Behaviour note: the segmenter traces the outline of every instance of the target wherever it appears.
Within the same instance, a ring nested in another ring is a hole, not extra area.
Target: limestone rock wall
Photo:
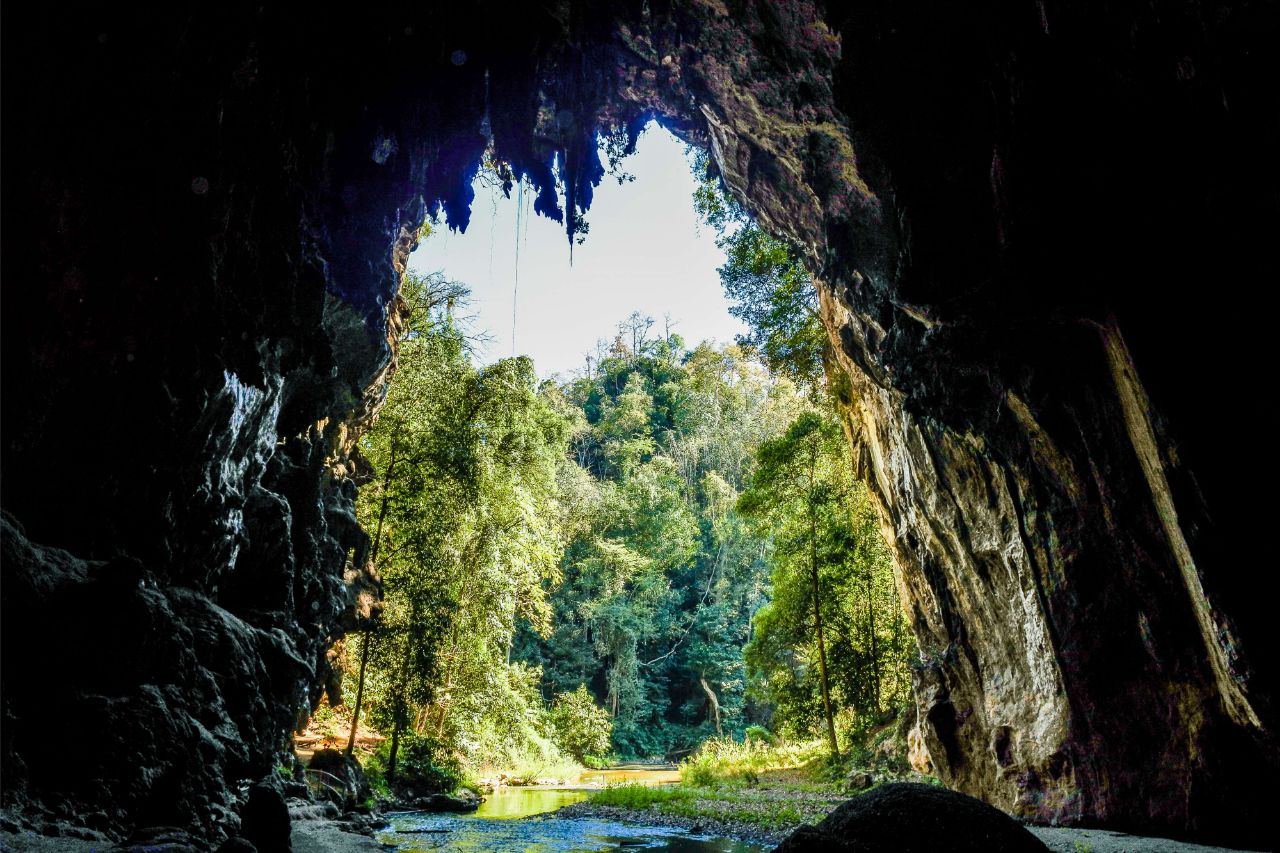
[[[1250,594],[1249,566],[1265,562],[1250,531],[1261,521],[1244,473],[1220,456],[1235,432],[1217,406],[1240,400],[1256,428],[1276,422],[1274,404],[1253,402],[1267,358],[1254,335],[1210,334],[1218,370],[1201,361],[1202,296],[1172,284],[1267,280],[1277,271],[1264,234],[1277,224],[1275,165],[1261,152],[1280,139],[1276,93],[1264,85],[1277,60],[1257,39],[1277,30],[1274,8],[1173,2],[1136,10],[1105,3],[1069,6],[1043,2],[994,14],[940,3],[807,9],[801,4],[733,9],[736,50],[716,53],[717,8],[706,4],[700,38],[681,68],[726,180],[770,229],[806,247],[816,279],[860,471],[880,501],[884,531],[899,557],[901,590],[923,654],[914,682],[922,735],[935,770],[948,784],[1034,820],[1115,825],[1139,831],[1261,842],[1259,781],[1277,768],[1273,669],[1266,660],[1268,609]],[[1254,473],[1269,478],[1275,464],[1265,458]]]
[[[268,772],[292,722],[327,680],[325,650],[370,599],[352,501],[363,467],[352,449],[393,372],[396,276],[426,210],[466,227],[475,165],[488,145],[537,187],[537,212],[564,220],[569,240],[603,173],[594,136],[599,124],[639,127],[654,114],[687,140],[709,146],[728,184],[771,230],[802,245],[818,281],[849,432],[899,558],[901,590],[924,655],[916,679],[922,741],[946,782],[1025,816],[1243,839],[1276,760],[1273,665],[1264,657],[1270,608],[1253,577],[1265,568],[1265,506],[1244,486],[1276,473],[1261,443],[1276,420],[1263,369],[1269,357],[1254,290],[1276,276],[1277,125],[1273,6],[1253,3],[1027,3],[994,10],[940,2],[849,4],[760,0],[562,1],[517,13],[492,2],[366,6],[172,4],[149,11],[77,3],[4,11],[3,507],[7,511],[3,595],[4,803],[38,815],[86,814],[107,830],[176,822],[215,838],[230,825],[245,783]],[[133,723],[141,718],[161,734],[141,753]],[[558,196],[551,163],[558,157],[567,197]],[[88,718],[94,730],[56,738]]]

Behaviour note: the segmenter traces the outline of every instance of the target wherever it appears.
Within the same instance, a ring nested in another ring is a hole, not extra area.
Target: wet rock
[[[849,800],[816,826],[802,826],[775,849],[780,853],[824,853],[828,851],[848,851],[852,853],[935,853],[942,850],[958,853],[1047,853],[1047,848],[1020,824],[1002,812],[974,798],[942,788],[912,783],[892,783]]]
[[[342,826],[345,831],[368,836],[372,836],[374,832],[387,826],[387,821],[377,814],[365,814],[357,812],[350,812],[341,816],[340,821]]]
[[[845,789],[849,791],[861,791],[870,787],[875,783],[875,779],[871,773],[859,770],[853,770],[846,776],[845,783]]]
[[[217,853],[259,853],[257,847],[252,843],[246,839],[241,837],[233,837],[228,839],[218,848]]]
[[[484,800],[474,795],[451,796],[444,794],[434,794],[429,796],[419,797],[412,801],[411,808],[416,810],[430,812],[457,812],[464,813],[476,811]]]
[[[156,827],[146,827],[135,831],[118,849],[125,853],[202,853],[207,848],[188,832],[180,827],[158,826]]]

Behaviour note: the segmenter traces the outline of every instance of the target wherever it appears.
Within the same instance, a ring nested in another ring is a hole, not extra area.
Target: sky
[[[664,315],[671,315],[674,330],[691,346],[705,339],[728,343],[746,328],[729,314],[716,269],[726,261],[710,228],[698,224],[691,202],[695,184],[682,142],[654,123],[639,138],[636,154],[622,162],[622,168],[637,179],[622,185],[606,174],[586,215],[590,230],[583,244],[574,246],[572,267],[563,225],[532,213],[532,192],[525,191],[517,253],[517,189],[507,201],[498,187],[490,189],[477,181],[470,225],[464,235],[449,230],[442,219],[411,257],[410,268],[419,273],[442,272],[472,289],[473,331],[487,333],[488,341],[477,346],[477,361],[487,363],[512,355],[513,292],[515,296],[515,353],[532,356],[539,377],[567,376],[583,367],[586,353],[594,351],[597,338],[612,341],[618,322],[637,309],[655,319],[654,332],[662,329]]]

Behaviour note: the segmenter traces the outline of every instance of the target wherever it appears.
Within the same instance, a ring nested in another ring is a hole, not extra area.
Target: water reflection
[[[727,839],[689,834],[680,830],[589,819],[571,820],[547,817],[495,820],[475,816],[437,815],[403,815],[392,818],[392,832],[379,834],[379,842],[394,845],[397,852],[455,850],[470,853],[600,853],[642,850],[658,853],[762,853],[766,848]]]
[[[586,799],[590,795],[589,791],[578,789],[560,789],[504,787],[486,796],[486,800],[474,814],[476,818],[503,820],[517,819],[553,811],[563,806]]]
[[[559,807],[588,798],[590,788],[505,787],[490,795],[477,812],[469,815],[407,813],[391,816],[392,829],[378,838],[399,852],[455,850],[471,853],[597,853],[643,850],[659,853],[762,853],[766,848],[729,839],[690,834],[682,830],[591,819],[561,819],[548,814]],[[679,780],[678,770],[634,769],[586,772],[580,781],[581,786],[599,787],[608,784],[668,784]]]
[[[580,778],[581,784],[599,787],[624,784],[639,784],[652,785],[676,783],[680,781],[680,771],[674,767],[656,769],[637,767],[633,768],[622,767],[622,768],[597,771],[584,771]]]

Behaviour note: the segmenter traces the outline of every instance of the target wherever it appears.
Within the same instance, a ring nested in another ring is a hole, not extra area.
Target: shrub
[[[625,784],[606,788],[591,795],[591,804],[617,807],[636,810],[648,808],[653,805],[671,803],[691,799],[695,793],[683,788],[664,786],[647,786],[640,784]]]
[[[446,750],[441,742],[426,736],[407,733],[401,736],[397,757],[396,772],[393,783],[396,788],[411,787],[427,792],[449,792],[461,785],[464,780],[460,764]],[[366,775],[375,790],[386,790],[386,774],[390,756],[390,741],[384,741],[365,764]]]
[[[589,755],[600,755],[609,752],[612,739],[612,722],[606,711],[597,704],[584,685],[580,685],[574,692],[558,694],[552,705],[549,716],[556,743],[567,753],[582,761]]]
[[[700,787],[715,787],[723,783],[754,785],[758,782],[762,774],[768,771],[802,767],[822,758],[826,754],[820,741],[793,744],[789,743],[766,744],[755,740],[736,742],[728,738],[716,738],[704,742],[698,750],[681,764],[681,777],[684,784]]]
[[[744,733],[744,737],[747,742],[760,742],[765,744],[772,745],[776,743],[776,738],[768,729],[762,726],[753,724],[746,727]]]

